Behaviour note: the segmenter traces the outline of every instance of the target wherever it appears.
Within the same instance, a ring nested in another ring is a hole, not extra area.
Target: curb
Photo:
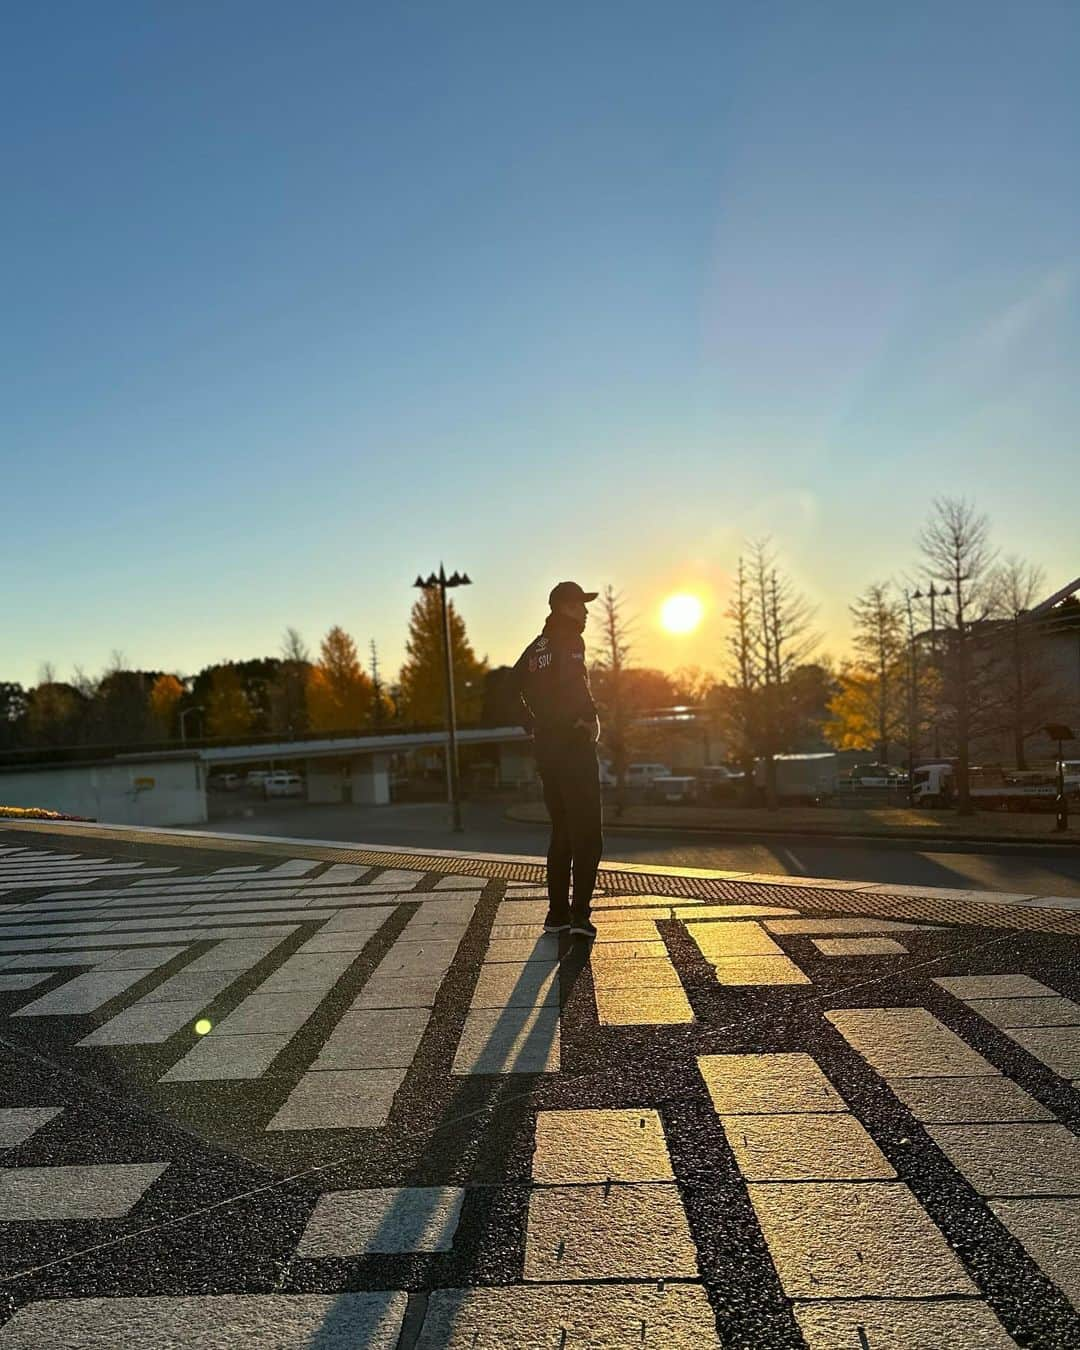
[[[1020,835],[980,835],[949,832],[933,834],[899,830],[852,830],[820,828],[804,825],[735,825],[620,823],[604,817],[604,832],[641,832],[661,834],[695,834],[750,839],[770,836],[787,839],[844,841],[877,840],[925,847],[936,843],[976,845],[980,847],[1029,848],[1070,854],[1080,852],[1080,840]],[[506,813],[506,818],[514,823],[547,826],[549,820],[516,814],[512,806]]]

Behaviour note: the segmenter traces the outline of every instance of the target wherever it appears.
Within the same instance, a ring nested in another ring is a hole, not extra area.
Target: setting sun
[[[675,594],[665,600],[661,609],[661,624],[666,631],[676,634],[688,633],[697,628],[702,619],[703,609],[701,601],[696,596],[685,594]]]

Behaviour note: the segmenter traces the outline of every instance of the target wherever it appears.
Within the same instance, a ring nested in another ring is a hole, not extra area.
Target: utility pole
[[[913,807],[915,803],[914,788],[914,777],[916,742],[919,710],[918,705],[918,669],[917,648],[912,607],[913,595],[904,590],[908,622],[910,655],[908,727],[908,776],[909,780],[908,793],[909,806]]]
[[[455,572],[448,579],[441,562],[439,572],[430,574],[426,580],[418,575],[414,583],[415,587],[427,591],[438,591],[440,600],[444,663],[444,693],[447,733],[447,775],[448,797],[452,813],[452,827],[455,832],[463,832],[460,798],[452,653],[446,593],[447,589],[472,584],[468,575]]]
[[[370,639],[370,673],[373,689],[373,700],[372,719],[375,726],[381,726],[383,719],[382,685],[379,668],[376,643],[374,639]]]

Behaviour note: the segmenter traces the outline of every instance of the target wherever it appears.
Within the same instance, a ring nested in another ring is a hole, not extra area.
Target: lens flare
[[[660,616],[662,628],[673,634],[682,634],[691,632],[698,627],[703,616],[703,607],[701,601],[695,596],[688,594],[676,594],[667,598],[663,603]]]
[[[207,1019],[201,1019],[195,1022],[194,1028],[195,1032],[201,1036],[209,1033],[212,1028],[212,1023]]]

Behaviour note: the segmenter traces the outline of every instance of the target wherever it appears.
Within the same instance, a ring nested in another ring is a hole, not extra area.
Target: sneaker
[[[569,924],[569,928],[571,936],[581,936],[591,941],[597,937],[597,930],[594,924],[587,918],[573,918]]]
[[[550,908],[544,922],[543,929],[544,933],[555,934],[565,932],[570,926],[568,921],[564,919],[560,919]]]

